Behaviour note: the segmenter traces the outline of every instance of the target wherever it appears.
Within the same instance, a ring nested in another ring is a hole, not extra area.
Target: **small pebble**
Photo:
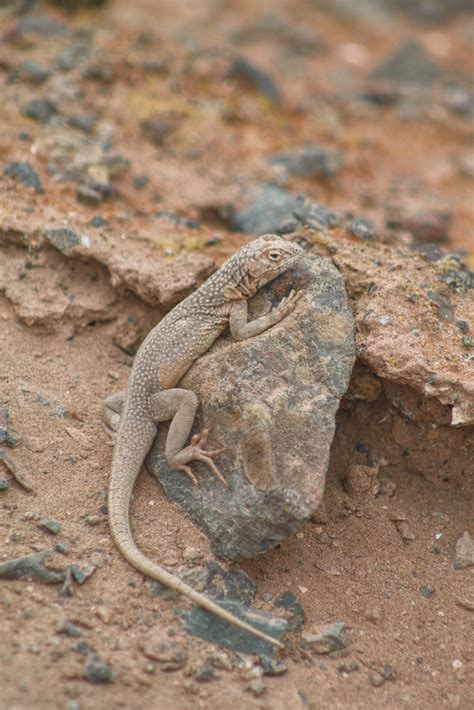
[[[87,658],[84,670],[84,678],[90,682],[99,684],[112,682],[112,672],[110,667],[96,654],[90,654]]]
[[[375,687],[379,687],[384,684],[385,680],[383,676],[379,673],[377,672],[373,672],[369,677],[369,681],[371,685]]]
[[[260,676],[259,678],[255,678],[250,681],[248,685],[248,689],[254,696],[258,697],[262,695],[266,691],[266,687],[263,680]]]
[[[60,531],[60,526],[59,522],[53,519],[43,519],[37,526],[42,529],[51,534],[57,535]]]
[[[208,661],[204,663],[197,669],[195,677],[198,682],[209,682],[216,679],[215,669],[211,663]]]
[[[57,113],[57,108],[54,103],[47,99],[33,99],[23,106],[22,113],[26,116],[41,123],[46,123],[51,117]]]
[[[92,526],[96,526],[100,524],[102,522],[102,518],[97,515],[92,514],[88,514],[87,516],[86,514],[85,520],[86,524],[92,527]]]

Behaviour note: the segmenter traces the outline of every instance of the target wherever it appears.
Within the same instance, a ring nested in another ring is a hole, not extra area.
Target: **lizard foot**
[[[189,464],[192,460],[197,460],[206,464],[214,475],[228,488],[228,484],[212,460],[212,458],[220,455],[229,449],[223,448],[212,450],[205,450],[201,447],[207,442],[209,431],[205,430],[201,433],[193,436],[190,445],[182,450],[177,454],[168,458],[168,464],[173,468],[185,472],[191,479],[196,486],[198,483],[197,479]]]

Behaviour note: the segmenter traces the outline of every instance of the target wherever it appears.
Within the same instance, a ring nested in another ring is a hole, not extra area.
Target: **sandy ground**
[[[33,271],[38,302],[50,318],[29,327],[14,308],[15,298],[0,290],[0,400],[7,403],[11,425],[22,438],[16,449],[6,449],[36,490],[36,496],[22,490],[0,463],[0,476],[12,482],[0,495],[0,561],[67,543],[67,554],[56,551],[48,566],[93,565],[95,572],[67,598],[58,594],[59,585],[30,580],[0,581],[0,710],[84,710],[118,708],[129,710],[240,707],[266,710],[356,708],[470,708],[474,706],[474,570],[453,568],[455,544],[466,529],[473,535],[473,467],[465,464],[469,433],[460,439],[463,450],[447,449],[442,435],[427,446],[423,475],[416,475],[397,459],[388,479],[381,477],[358,495],[349,495],[344,480],[345,409],[341,411],[322,514],[283,544],[259,558],[236,564],[259,585],[255,605],[269,610],[279,594],[291,590],[305,610],[305,630],[336,621],[347,624],[348,648],[329,657],[301,650],[298,634],[291,634],[282,657],[288,671],[252,685],[260,670],[257,659],[244,659],[185,634],[176,613],[188,603],[154,597],[142,576],[126,565],[111,542],[104,508],[112,450],[102,422],[103,398],[126,385],[132,356],[117,345],[117,318],[132,312],[138,320],[135,341],[159,318],[163,310],[109,284],[106,269],[86,260],[71,267],[51,251],[39,252],[40,268],[31,271],[32,250],[1,242],[2,273],[17,274],[18,284]],[[471,55],[465,15],[435,25],[419,24],[400,14],[388,22],[331,13],[312,3],[204,2],[177,7],[175,2],[116,2],[101,11],[64,15],[48,6],[47,13],[77,34],[33,39],[30,46],[10,37],[18,18],[2,10],[0,62],[6,96],[0,107],[0,159],[3,165],[28,159],[42,180],[44,195],[27,192],[30,215],[40,221],[52,214],[84,224],[97,213],[110,220],[117,243],[128,229],[140,243],[140,211],[167,210],[201,222],[197,233],[170,229],[155,242],[161,253],[173,255],[218,239],[205,253],[219,263],[243,238],[229,232],[224,208],[239,201],[241,186],[269,178],[265,155],[313,141],[344,151],[345,167],[331,180],[294,177],[285,186],[341,211],[369,216],[386,241],[410,242],[406,234],[392,235],[385,222],[387,206],[393,203],[451,212],[448,248],[469,251],[472,243],[472,176],[468,175],[470,122],[430,95],[422,112],[407,120],[396,108],[376,107],[350,99],[368,73],[409,34],[415,34],[438,63],[467,74]],[[36,124],[20,112],[25,100],[46,93],[40,86],[7,79],[26,58],[51,67],[58,52],[80,37],[80,29],[94,30],[98,65],[114,67],[112,78],[95,82],[78,74],[60,76],[50,90],[64,114],[97,114],[97,134],[110,136],[115,150],[131,161],[131,168],[113,179],[120,196],[91,207],[76,201],[77,175],[64,183],[48,166],[65,126]],[[144,471],[135,489],[132,511],[134,529],[140,548],[170,569],[212,558],[205,537],[167,501],[156,480]],[[284,93],[283,109],[225,77],[229,46],[272,73]],[[189,654],[181,670],[165,671],[143,650],[153,634],[165,634]],[[361,410],[350,437],[373,432],[386,415],[401,429],[406,423],[381,395],[376,409]],[[297,32],[297,40],[259,33],[239,44],[235,35],[254,25],[270,9]],[[161,148],[144,138],[139,121],[156,114],[175,127]],[[93,683],[84,676],[89,655],[96,653],[113,674],[107,683]],[[80,294],[80,307],[51,318],[61,288]],[[403,434],[405,448],[427,432],[416,424]],[[15,191],[8,179],[0,184],[12,212],[16,212]],[[299,52],[306,31],[325,48]],[[58,520],[60,531],[55,536],[38,526],[44,519]],[[165,62],[167,69],[144,70],[150,60]],[[133,178],[148,175],[144,188]],[[30,133],[28,143],[18,137],[22,130]],[[441,473],[449,458],[449,476]]]

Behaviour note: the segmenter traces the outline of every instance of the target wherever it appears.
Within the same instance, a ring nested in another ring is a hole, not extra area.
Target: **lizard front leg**
[[[171,468],[185,472],[196,486],[198,482],[196,476],[189,463],[194,460],[202,461],[210,468],[212,472],[226,487],[227,482],[213,462],[211,458],[222,454],[226,449],[208,450],[204,449],[208,436],[208,430],[192,437],[190,445],[186,446],[192,427],[199,400],[193,391],[176,388],[174,389],[164,390],[154,395],[151,404],[151,416],[156,423],[171,420],[165,447],[165,455],[167,462]]]
[[[232,337],[238,341],[259,335],[280,321],[287,315],[292,312],[303,295],[301,291],[297,292],[293,290],[277,306],[273,308],[265,315],[252,321],[248,321],[248,302],[245,300],[238,300],[232,302],[229,318],[229,326]]]

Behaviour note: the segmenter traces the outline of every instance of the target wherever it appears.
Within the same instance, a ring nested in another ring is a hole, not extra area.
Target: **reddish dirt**
[[[102,421],[102,399],[125,386],[132,358],[117,346],[117,319],[132,311],[139,321],[138,336],[162,315],[160,310],[119,289],[112,307],[106,270],[86,261],[68,269],[64,260],[47,252],[35,285],[43,309],[62,287],[75,289],[86,313],[69,312],[52,326],[24,324],[0,288],[0,400],[7,401],[12,425],[23,439],[18,447],[7,451],[37,490],[34,497],[15,484],[0,494],[0,562],[66,541],[69,555],[55,554],[51,566],[94,563],[96,572],[68,598],[58,596],[58,587],[33,580],[0,581],[0,710],[214,709],[223,705],[263,710],[357,708],[456,708],[464,710],[474,707],[474,568],[453,569],[455,543],[466,529],[474,536],[472,466],[466,455],[472,443],[472,428],[457,439],[440,428],[420,454],[420,440],[433,425],[407,422],[381,394],[374,408],[363,402],[348,429],[342,408],[322,514],[285,543],[259,558],[237,564],[259,585],[256,606],[272,609],[271,600],[289,589],[305,607],[306,628],[343,620],[348,628],[348,650],[333,658],[302,652],[293,633],[282,656],[289,670],[279,677],[265,676],[262,696],[250,692],[251,661],[239,664],[233,655],[184,634],[174,611],[187,607],[185,600],[165,601],[150,594],[143,578],[123,561],[112,543],[103,511],[112,452]],[[119,244],[131,230],[140,244],[141,214],[163,209],[202,221],[199,231],[157,229],[153,248],[160,257],[202,252],[219,262],[242,243],[243,236],[230,233],[219,211],[238,200],[240,186],[270,179],[265,156],[312,141],[345,152],[344,168],[330,180],[291,177],[286,187],[342,211],[366,215],[385,234],[386,207],[394,200],[426,210],[444,208],[452,214],[447,249],[472,250],[473,178],[458,167],[469,156],[472,127],[466,118],[448,110],[435,93],[427,95],[425,112],[410,121],[400,117],[396,107],[380,108],[348,97],[364,84],[364,77],[408,35],[415,35],[437,63],[467,75],[473,62],[466,16],[460,15],[438,26],[418,24],[400,14],[387,23],[352,20],[305,1],[188,3],[114,0],[102,10],[63,14],[47,3],[39,8],[71,28],[93,29],[98,65],[110,65],[116,73],[103,83],[81,77],[82,67],[59,79],[53,92],[64,114],[97,114],[101,131],[111,130],[113,149],[131,161],[131,167],[113,180],[120,197],[91,208],[75,200],[77,181],[59,183],[47,169],[50,140],[57,141],[62,129],[35,123],[19,113],[24,102],[47,93],[43,88],[5,81],[10,72],[27,59],[49,66],[72,37],[11,39],[18,17],[1,9],[0,79],[5,78],[0,116],[0,162],[31,161],[46,191],[39,196],[24,188],[17,202],[11,180],[1,180],[0,189],[12,213],[85,224],[97,213],[112,221],[111,240]],[[188,561],[190,547],[210,559],[206,538],[166,500],[155,479],[143,471],[135,491],[132,512],[137,544],[150,556],[174,570]],[[272,73],[284,96],[280,108],[227,75],[228,59],[236,51]],[[300,53],[267,31],[237,44],[236,33],[255,24],[267,10],[283,18],[283,23],[320,40],[325,49]],[[185,669],[164,673],[139,647],[151,629],[164,629],[190,652]],[[349,490],[348,466],[365,462],[349,459],[343,444],[365,439],[367,431],[380,459],[389,457],[368,488]],[[76,648],[84,640],[93,648],[115,673],[112,683],[94,686],[83,678],[85,658]],[[1,243],[0,258],[9,274],[17,270],[19,284],[32,251]],[[158,148],[142,135],[140,121],[157,115],[175,128]],[[397,445],[418,450],[420,476],[392,456],[393,431]],[[207,660],[215,665],[215,680],[199,682],[195,674]],[[54,537],[37,526],[44,517],[60,521],[60,534]],[[58,631],[65,618],[77,625],[83,636],[74,639]],[[152,71],[143,67],[149,61],[164,61],[166,67]],[[148,175],[146,187],[138,189],[132,177]],[[66,417],[53,416],[57,403],[67,408]],[[449,459],[449,475],[440,474],[440,461]],[[205,242],[216,235],[221,241],[205,248]],[[18,138],[22,130],[31,134],[28,143]],[[0,477],[10,477],[0,462]],[[42,394],[41,402],[24,391]]]

